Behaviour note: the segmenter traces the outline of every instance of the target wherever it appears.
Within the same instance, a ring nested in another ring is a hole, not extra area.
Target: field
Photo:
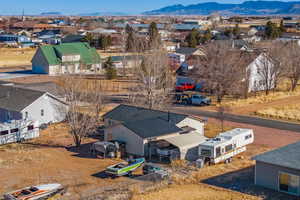
[[[291,105],[287,105],[270,107],[268,108],[256,111],[255,114],[259,116],[277,119],[282,120],[287,120],[291,121],[300,122],[300,104],[293,104]]]
[[[3,67],[11,67],[26,66],[30,66],[31,64],[31,60],[36,50],[37,49],[25,48],[27,49],[8,48],[0,48],[0,69]]]

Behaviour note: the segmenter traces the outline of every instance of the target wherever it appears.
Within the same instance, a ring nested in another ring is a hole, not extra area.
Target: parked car
[[[195,89],[195,84],[191,83],[180,83],[180,84],[175,87],[177,88],[175,88],[177,92],[179,92],[193,90]]]
[[[176,102],[181,104],[190,105],[201,105],[199,106],[210,105],[211,103],[211,99],[203,95],[197,94],[190,95],[188,94],[177,94],[176,97]]]

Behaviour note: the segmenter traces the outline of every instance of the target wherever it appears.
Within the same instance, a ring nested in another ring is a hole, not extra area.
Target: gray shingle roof
[[[193,54],[193,53],[197,51],[197,48],[182,47],[178,49],[177,48],[176,53],[187,55],[188,55],[188,56]]]
[[[187,115],[179,114],[170,112],[170,113],[157,110],[152,110],[145,108],[127,105],[119,105],[119,106],[104,115],[103,117],[106,118],[122,122],[127,122],[138,121],[147,119],[151,119],[158,118],[168,120],[168,117],[170,117],[170,121],[171,121],[176,124],[188,117]]]
[[[0,86],[0,108],[12,111],[16,111],[19,112],[34,102],[34,101],[40,97],[45,94],[45,92],[37,91],[28,89],[12,87],[10,86]]]
[[[281,148],[271,151],[253,157],[253,160],[275,165],[289,168],[293,169],[300,170],[300,140],[299,142],[285,146]]]
[[[151,138],[180,132],[183,130],[179,128],[172,122],[170,122],[164,119],[158,118],[154,118],[152,119],[148,119],[136,121],[129,122],[122,124],[126,127],[142,138]]]
[[[15,84],[14,87],[22,88],[27,89],[43,92],[46,92],[51,94],[58,98],[62,98],[66,95],[63,92],[63,90],[60,86],[53,82],[43,82],[41,83],[30,83],[22,84],[24,83],[19,84]]]

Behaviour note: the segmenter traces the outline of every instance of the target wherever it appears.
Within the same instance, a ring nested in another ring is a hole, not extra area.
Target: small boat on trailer
[[[139,159],[134,159],[127,162],[123,162],[107,167],[105,171],[108,175],[110,175],[114,177],[125,176],[125,175],[129,175],[138,168],[142,166],[145,161],[145,159],[143,158],[137,158]]]
[[[4,195],[4,200],[45,200],[55,195],[63,192],[64,190],[63,186],[61,184],[57,183],[52,183],[54,184],[49,184],[34,186],[28,187],[18,190],[5,194]]]

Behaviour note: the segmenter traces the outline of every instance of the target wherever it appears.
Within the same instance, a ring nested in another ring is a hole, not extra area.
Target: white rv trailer
[[[9,122],[0,124],[0,145],[8,144],[9,143],[22,142],[22,141],[39,137],[39,124],[40,123],[27,120],[14,120]]]
[[[246,145],[248,145],[254,142],[254,134],[252,129],[242,129],[238,128],[220,134],[215,138],[209,139],[205,142],[199,145],[199,154],[201,159],[212,164],[216,164],[222,162],[222,161],[227,162],[231,162],[232,158],[232,157],[245,151],[246,151]]]

